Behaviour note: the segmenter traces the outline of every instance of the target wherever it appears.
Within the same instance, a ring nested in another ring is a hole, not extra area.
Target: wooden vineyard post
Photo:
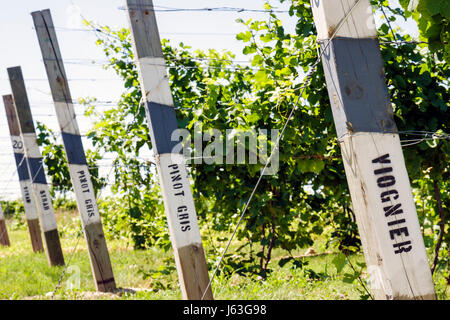
[[[312,8],[322,52],[322,61],[335,124],[343,158],[347,178],[367,266],[372,291],[376,299],[436,299],[435,291],[406,168],[385,79],[385,75],[371,6],[369,0],[312,0]]]
[[[179,141],[171,141],[171,135],[177,128],[177,121],[172,97],[168,79],[152,1],[148,0],[127,0],[127,7],[134,51],[138,70],[141,88],[146,104],[146,109],[153,149],[156,159],[157,167],[169,228],[183,299],[196,300],[201,299],[205,291],[204,299],[213,299],[212,291],[209,282],[208,272],[193,199],[183,154],[173,152],[173,148]]]
[[[49,265],[64,265],[64,260],[59,237],[54,210],[44,170],[43,161],[37,142],[37,138],[30,107],[26,91],[22,72],[20,67],[8,68],[8,73],[17,116],[26,159],[34,197],[42,231],[44,236],[45,251]]]
[[[98,207],[97,201],[85,155],[80,133],[64,67],[51,15],[49,10],[32,12],[33,19],[47,74],[66,153],[70,175],[73,186],[85,236],[87,241],[90,263],[97,291],[103,292],[116,290],[116,286]]]
[[[2,208],[0,204],[0,245],[5,246],[10,246],[10,242],[8,234],[6,225],[5,216]]]
[[[31,184],[27,162],[25,159],[24,150],[24,145],[20,134],[20,130],[12,95],[5,95],[3,98],[11,139],[15,159],[24,206],[25,214],[27,221],[33,252],[40,252],[44,251],[42,240],[40,227],[36,204],[33,193],[31,189]]]

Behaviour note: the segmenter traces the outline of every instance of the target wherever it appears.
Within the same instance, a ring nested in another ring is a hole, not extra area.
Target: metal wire
[[[325,52],[331,41],[351,14],[356,7],[362,0],[358,0],[352,7],[343,19],[339,23],[336,28],[334,32],[328,41],[324,49],[318,57],[316,61],[312,66],[307,75],[298,97],[285,123],[266,163],[258,179],[246,204],[235,228],[220,258],[209,282],[202,295],[201,300],[203,300],[207,292],[211,286],[211,284],[223,260],[225,255],[228,250],[233,239],[240,225],[252,199],[258,187],[267,168],[271,161],[273,156],[278,148],[280,142],[283,137],[285,131],[296,110],[301,97],[305,89],[312,77],[315,72],[318,65],[320,63],[323,52]]]

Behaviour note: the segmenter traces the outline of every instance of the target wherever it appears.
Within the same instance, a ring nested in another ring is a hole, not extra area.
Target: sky
[[[10,67],[21,66],[34,119],[44,123],[56,132],[59,132],[43,62],[32,20],[31,12],[50,8],[73,99],[95,97],[100,101],[109,101],[113,103],[118,100],[122,92],[122,80],[112,71],[103,69],[101,64],[105,59],[102,49],[95,44],[96,36],[82,24],[82,17],[100,24],[109,26],[114,29],[128,27],[127,12],[124,8],[126,0],[14,0],[0,10],[0,50],[1,54],[0,65],[0,92],[2,96],[11,93],[6,69]],[[237,33],[244,31],[243,26],[235,22],[236,18],[249,19],[263,19],[268,14],[252,12],[204,12],[156,12],[158,27],[162,38],[168,39],[174,44],[182,42],[196,49],[223,49],[235,52],[237,60],[249,60],[242,53],[242,44],[234,38]],[[20,192],[4,108],[0,106],[0,199],[14,199],[20,197]],[[261,0],[154,0],[155,7],[188,8],[232,7],[241,8],[261,9],[265,1]],[[81,106],[75,105],[80,130],[83,135],[91,126],[91,122],[81,115],[83,111]],[[293,32],[296,20],[285,13],[279,13],[286,31]],[[414,35],[416,31],[413,23],[401,25]],[[287,3],[277,8],[284,11],[289,7]],[[89,143],[84,141],[85,149],[89,147]],[[271,1],[274,5],[279,2]]]

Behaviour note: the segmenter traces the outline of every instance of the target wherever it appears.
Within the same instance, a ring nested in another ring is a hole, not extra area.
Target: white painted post
[[[10,242],[7,230],[5,218],[3,210],[0,202],[0,245],[5,246],[10,246]]]
[[[27,221],[32,247],[34,252],[40,252],[44,251],[42,240],[40,227],[36,204],[32,190],[30,177],[29,175],[27,161],[25,160],[24,149],[24,145],[20,133],[19,125],[12,95],[5,95],[3,98],[11,139],[20,185],[23,201],[25,214]]]
[[[85,155],[66,75],[56,35],[50,10],[34,11],[32,15],[42,54],[47,74],[66,153],[70,175],[73,186],[85,236],[87,243],[91,267],[97,291],[116,291],[116,286],[100,215],[98,210],[97,201]]]
[[[172,96],[168,79],[152,1],[148,0],[127,0],[127,6],[135,56],[140,79],[141,90],[146,103],[147,112],[153,149],[157,161],[157,166],[164,202],[182,293],[184,299],[201,299],[205,291],[204,299],[213,299],[212,290],[208,286],[209,280],[208,271],[201,239],[194,202],[183,155],[173,151],[174,146],[179,142],[171,140],[172,133],[177,129],[177,123]]]
[[[8,68],[8,73],[12,90],[16,112],[19,124],[21,137],[24,145],[24,152],[28,166],[29,174],[32,186],[32,190],[35,200],[41,227],[44,236],[45,250],[49,265],[64,265],[64,259],[61,247],[54,210],[44,170],[43,160],[40,152],[30,107],[23,78],[22,72],[20,67]]]
[[[335,123],[342,153],[348,183],[355,212],[373,292],[376,299],[436,299],[435,290],[417,215],[397,129],[395,124],[385,77],[372,10],[369,0],[311,0],[312,8],[322,52],[322,60]]]

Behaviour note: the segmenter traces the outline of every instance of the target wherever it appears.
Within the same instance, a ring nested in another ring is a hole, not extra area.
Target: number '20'
[[[13,143],[13,149],[22,149],[23,147],[23,142],[19,140],[14,140]]]

